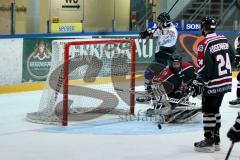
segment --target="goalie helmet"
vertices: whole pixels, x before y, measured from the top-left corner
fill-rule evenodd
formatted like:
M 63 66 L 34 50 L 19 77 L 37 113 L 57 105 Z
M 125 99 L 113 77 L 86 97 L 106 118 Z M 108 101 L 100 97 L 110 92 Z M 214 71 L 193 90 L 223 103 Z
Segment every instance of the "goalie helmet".
M 217 23 L 215 18 L 208 16 L 204 17 L 201 21 L 201 24 L 200 22 L 202 32 L 207 31 L 214 32 L 216 29 Z M 205 35 L 205 33 L 202 34 Z
M 170 20 L 170 16 L 167 12 L 163 12 L 157 17 L 157 21 L 161 23 L 163 26 L 164 27 L 169 27 L 170 26 L 171 18 Z
M 174 73 L 178 73 L 181 69 L 182 63 L 182 58 L 179 54 L 175 54 L 171 56 L 169 62 L 169 68 L 173 70 Z

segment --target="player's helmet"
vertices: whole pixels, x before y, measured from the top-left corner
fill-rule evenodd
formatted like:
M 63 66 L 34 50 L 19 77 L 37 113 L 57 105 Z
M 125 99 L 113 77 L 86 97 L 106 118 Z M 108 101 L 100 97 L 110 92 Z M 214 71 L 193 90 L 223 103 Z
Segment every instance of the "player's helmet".
M 163 23 L 163 27 L 169 27 L 170 25 L 171 20 L 170 16 L 167 12 L 163 12 L 157 17 L 157 21 L 161 23 L 162 25 Z
M 214 32 L 216 28 L 217 24 L 216 19 L 212 17 L 208 16 L 204 17 L 201 21 L 201 29 L 207 31 L 205 30 L 210 31 Z
M 174 54 L 170 57 L 169 64 L 169 68 L 173 70 L 173 71 L 177 73 L 181 70 L 182 62 L 182 57 L 178 54 Z

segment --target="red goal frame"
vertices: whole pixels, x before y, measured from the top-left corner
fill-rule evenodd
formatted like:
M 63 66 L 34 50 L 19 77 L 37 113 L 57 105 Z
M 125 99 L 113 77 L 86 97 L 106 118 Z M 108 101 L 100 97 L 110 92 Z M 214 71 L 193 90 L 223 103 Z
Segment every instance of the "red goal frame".
M 132 91 L 130 94 L 130 114 L 134 114 L 135 102 L 135 93 L 134 95 L 135 87 L 135 74 L 136 66 L 135 68 L 136 62 L 136 45 L 134 40 L 130 39 L 114 39 L 110 40 L 94 40 L 78 41 L 74 41 L 66 43 L 64 47 L 64 77 L 63 96 L 63 105 L 62 124 L 63 126 L 67 126 L 68 124 L 68 94 L 69 76 L 68 78 L 69 72 L 69 50 L 71 46 L 80 45 L 100 44 L 112 44 L 127 43 L 131 44 L 131 61 L 130 80 L 130 87 Z

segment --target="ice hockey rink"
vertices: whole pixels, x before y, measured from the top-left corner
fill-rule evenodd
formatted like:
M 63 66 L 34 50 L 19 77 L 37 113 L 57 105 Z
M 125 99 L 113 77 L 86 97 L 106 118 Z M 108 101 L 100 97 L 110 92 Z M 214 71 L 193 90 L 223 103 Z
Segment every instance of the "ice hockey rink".
M 86 122 L 77 123 L 71 123 L 66 127 L 53 125 L 39 124 L 32 123 L 25 120 L 26 113 L 33 112 L 37 110 L 42 91 L 36 91 L 19 93 L 5 94 L 0 95 L 0 102 L 1 110 L 0 115 L 1 119 L 0 126 L 0 159 L 3 160 L 92 160 L 124 160 L 128 159 L 135 160 L 219 160 L 224 160 L 231 142 L 226 136 L 227 131 L 234 122 L 240 108 L 233 108 L 228 106 L 228 101 L 235 98 L 236 88 L 230 93 L 226 94 L 221 109 L 222 118 L 221 137 L 221 150 L 214 153 L 199 153 L 194 151 L 193 143 L 203 139 L 202 122 L 179 124 L 163 124 L 162 129 L 158 129 L 156 123 L 152 121 L 143 119 L 126 121 L 119 117 L 114 116 L 109 118 L 103 117 Z M 236 143 L 230 156 L 229 160 L 240 160 L 240 143 Z M 135 109 L 139 110 L 142 106 L 137 104 Z M 236 87 L 236 79 L 234 79 L 233 86 Z

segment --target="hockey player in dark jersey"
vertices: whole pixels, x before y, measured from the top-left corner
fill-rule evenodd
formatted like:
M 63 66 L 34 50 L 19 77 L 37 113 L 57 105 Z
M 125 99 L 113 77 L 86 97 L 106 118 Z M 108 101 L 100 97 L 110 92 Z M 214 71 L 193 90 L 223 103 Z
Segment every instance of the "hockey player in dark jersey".
M 188 89 L 189 85 L 193 79 L 195 79 L 196 76 L 194 67 L 189 63 L 186 61 L 182 61 L 182 57 L 180 55 L 176 54 L 175 54 L 170 58 L 169 63 L 169 65 L 164 69 L 162 73 L 161 73 L 157 76 L 154 77 L 154 81 L 162 81 L 162 82 L 166 81 L 173 85 L 174 87 L 173 91 L 169 93 L 168 94 L 169 97 L 174 98 L 181 98 L 185 92 L 188 92 Z
M 202 19 L 201 24 L 201 28 L 202 34 L 206 37 L 199 43 L 198 47 L 197 68 L 198 68 L 197 75 L 196 79 L 192 83 L 195 91 L 193 96 L 198 96 L 196 95 L 202 94 L 202 104 L 203 120 L 204 140 L 194 143 L 195 150 L 201 152 L 212 152 L 220 150 L 220 137 L 219 133 L 221 125 L 221 116 L 219 111 L 223 100 L 224 94 L 231 91 L 232 83 L 232 74 L 231 65 L 234 60 L 234 55 L 233 51 L 230 46 L 227 39 L 222 35 L 217 35 L 215 32 L 216 26 L 217 24 L 215 19 L 211 17 L 207 16 Z
M 237 77 L 237 81 L 238 81 L 236 93 L 237 97 L 236 99 L 229 101 L 229 104 L 233 105 L 237 105 L 240 104 L 240 72 L 238 72 Z M 237 51 L 235 58 L 235 65 L 238 69 L 240 66 L 240 32 L 237 38 L 236 49 L 236 53 Z
M 238 114 L 238 117 L 237 117 L 235 122 L 233 126 L 230 128 L 227 134 L 227 137 L 230 138 L 231 141 L 234 142 L 240 142 L 240 111 Z
M 189 63 L 186 61 L 182 61 L 182 57 L 177 54 L 173 54 L 170 58 L 168 66 L 158 75 L 154 77 L 153 82 L 153 86 L 155 82 L 157 84 L 163 82 L 161 83 L 167 82 L 167 83 L 172 85 L 172 89 L 168 89 L 166 90 L 171 90 L 167 95 L 171 106 L 169 107 L 175 106 L 173 105 L 177 104 L 172 102 L 169 100 L 174 99 L 178 100 L 186 96 L 189 92 L 189 86 L 191 82 L 196 76 L 194 67 Z M 173 120 L 170 121 L 173 122 L 182 122 L 195 116 L 200 112 L 199 108 L 195 107 L 190 109 L 180 110 L 177 107 L 172 110 L 176 110 L 171 112 L 168 116 L 167 114 L 168 119 L 172 117 L 172 116 L 176 116 L 177 112 L 180 115 Z M 160 102 L 154 103 L 153 102 L 154 107 L 153 109 L 151 108 L 147 110 L 147 116 L 151 116 L 156 113 L 162 113 L 161 111 L 166 109 L 166 106 L 162 106 L 162 98 L 160 98 Z M 179 104 L 180 107 L 183 104 Z M 185 105 L 187 109 L 187 105 L 185 104 Z M 172 108 L 167 108 L 170 109 Z
M 156 38 L 156 42 L 155 57 L 154 61 L 145 69 L 144 76 L 145 80 L 144 84 L 146 92 L 150 93 L 151 91 L 151 84 L 153 77 L 162 71 L 167 65 L 168 61 L 171 56 L 175 51 L 175 47 L 177 40 L 178 33 L 175 26 L 171 21 L 170 15 L 168 13 L 164 12 L 157 17 L 157 22 L 159 23 L 154 23 L 151 25 L 149 25 L 147 30 L 140 33 L 140 37 L 143 39 L 152 37 Z M 149 101 L 152 99 L 148 96 L 137 97 L 136 101 L 140 102 L 144 102 Z

